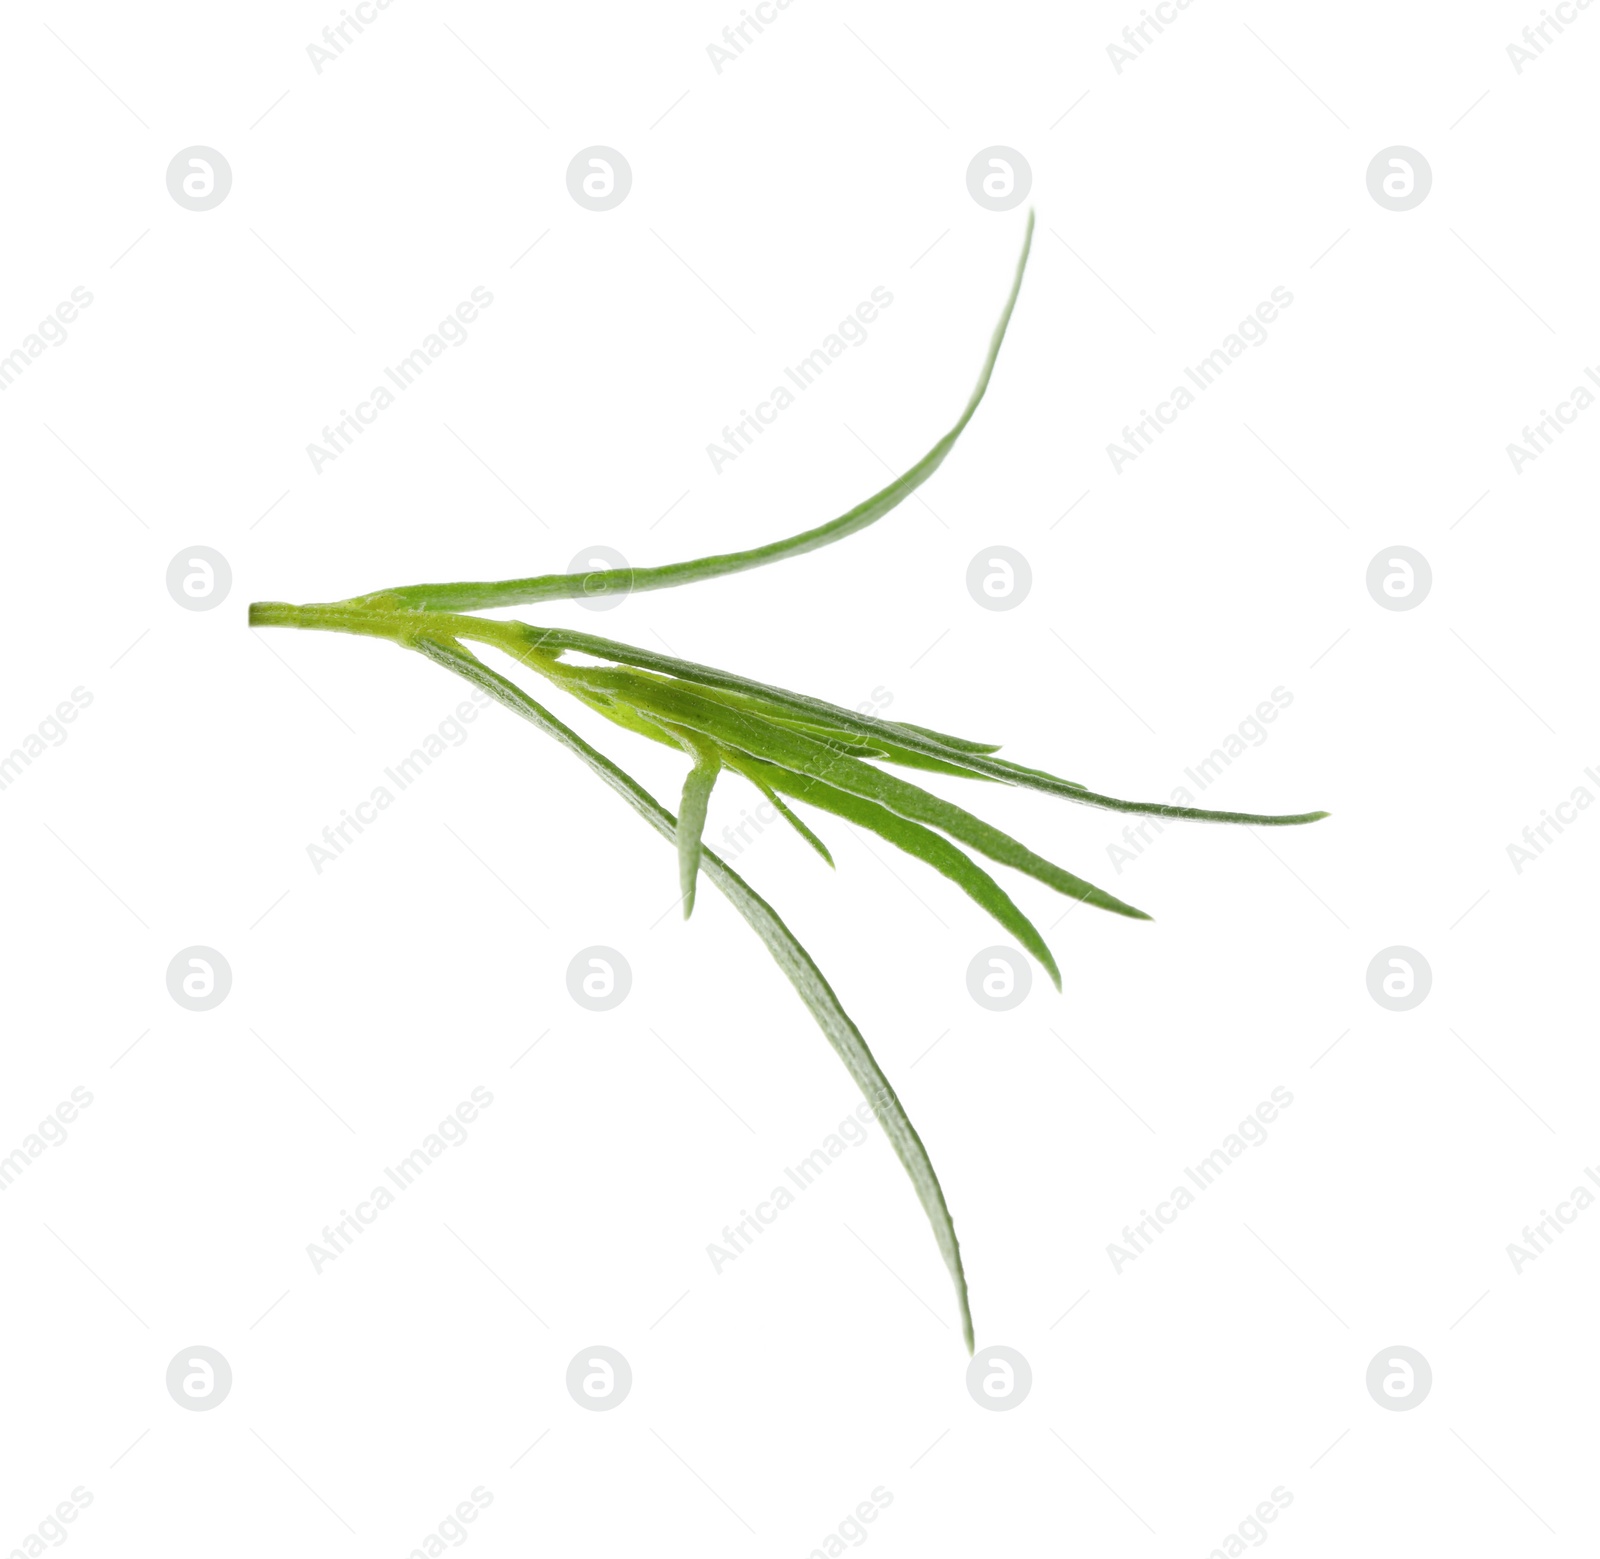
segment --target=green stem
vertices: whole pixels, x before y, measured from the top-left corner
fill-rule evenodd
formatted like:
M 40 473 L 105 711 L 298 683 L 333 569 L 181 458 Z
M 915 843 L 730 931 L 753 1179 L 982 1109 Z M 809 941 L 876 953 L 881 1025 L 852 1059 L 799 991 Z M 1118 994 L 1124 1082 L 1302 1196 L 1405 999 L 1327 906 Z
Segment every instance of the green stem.
M 539 649 L 535 631 L 520 623 L 450 613 L 374 607 L 344 602 L 300 605 L 267 601 L 250 604 L 248 622 L 251 627 L 282 627 L 346 633 L 381 638 L 415 650 L 425 638 L 465 638 L 495 646 L 522 663 L 546 675 L 562 675 L 568 669 L 557 665 L 556 655 Z

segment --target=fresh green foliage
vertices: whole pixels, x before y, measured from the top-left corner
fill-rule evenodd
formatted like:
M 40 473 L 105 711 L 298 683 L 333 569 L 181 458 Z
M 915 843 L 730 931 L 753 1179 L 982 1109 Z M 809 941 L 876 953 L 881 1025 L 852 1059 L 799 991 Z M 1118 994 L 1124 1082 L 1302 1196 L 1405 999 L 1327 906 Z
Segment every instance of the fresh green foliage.
M 647 569 L 623 569 L 537 576 L 522 580 L 408 586 L 358 599 L 364 604 L 428 610 L 469 611 L 526 604 L 546 600 L 673 587 L 758 567 L 823 547 L 859 531 L 887 513 L 928 480 L 940 466 L 982 402 L 1017 300 L 1033 239 L 1034 217 L 1030 211 L 1013 283 L 976 384 L 958 421 L 921 459 L 891 483 L 843 515 L 807 531 L 756 548 Z
M 1096 808 L 1173 818 L 1279 826 L 1312 822 L 1328 814 L 1257 815 L 1124 800 L 995 756 L 999 748 L 906 723 L 871 718 L 816 698 L 582 632 L 479 617 L 474 612 L 532 602 L 677 586 L 765 565 L 839 541 L 881 518 L 929 479 L 944 461 L 984 397 L 1017 300 L 1035 226 L 1031 212 L 1014 280 L 973 392 L 955 425 L 904 473 L 862 503 L 826 524 L 752 549 L 655 567 L 537 576 L 521 580 L 408 586 L 315 606 L 260 601 L 250 606 L 250 625 L 300 627 L 389 639 L 458 674 L 568 748 L 676 847 L 684 915 L 690 916 L 702 873 L 725 895 L 761 937 L 874 1109 L 917 1192 L 955 1286 L 968 1351 L 974 1344 L 969 1299 L 955 1228 L 925 1148 L 862 1037 L 809 955 L 768 904 L 701 840 L 711 791 L 724 769 L 750 782 L 832 867 L 828 848 L 782 797 L 864 828 L 950 879 L 1036 958 L 1060 990 L 1059 969 L 1040 932 L 968 850 L 1033 878 L 1072 899 L 1137 920 L 1146 914 L 1032 851 L 1011 836 L 880 765 L 1025 787 Z M 618 726 L 686 754 L 689 763 L 677 816 L 513 682 L 484 663 L 463 641 L 485 645 L 547 680 Z
M 714 742 L 704 740 L 700 733 L 687 729 L 667 727 L 679 739 L 693 763 L 685 779 L 679 809 L 676 841 L 680 868 L 680 886 L 685 920 L 692 914 L 702 852 L 702 838 L 711 792 L 723 764 L 721 750 Z

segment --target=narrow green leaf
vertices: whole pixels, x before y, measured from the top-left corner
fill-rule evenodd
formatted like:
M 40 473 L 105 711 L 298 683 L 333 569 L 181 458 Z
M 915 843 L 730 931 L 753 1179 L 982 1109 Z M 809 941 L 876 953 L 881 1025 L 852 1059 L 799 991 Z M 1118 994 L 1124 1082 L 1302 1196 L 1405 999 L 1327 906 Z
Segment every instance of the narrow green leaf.
M 735 769 L 761 792 L 765 798 L 805 841 L 810 844 L 831 868 L 836 867 L 833 857 L 825 844 L 809 827 L 757 773 L 754 764 L 746 756 L 727 749 L 720 749 L 725 766 Z
M 900 728 L 934 740 L 948 747 L 977 754 L 992 754 L 1000 750 L 1000 745 L 975 742 L 943 733 L 918 725 L 907 722 L 891 722 Z
M 521 624 L 530 645 L 545 653 L 569 649 L 673 677 L 707 690 L 726 690 L 765 700 L 825 727 L 834 727 L 864 740 L 881 739 L 880 724 L 841 706 L 674 657 L 571 630 L 539 628 Z M 1307 824 L 1330 816 L 1324 811 L 1277 815 L 1211 810 L 1152 802 L 1129 801 L 1094 792 L 1074 782 L 975 750 L 977 745 L 949 746 L 915 726 L 898 722 L 904 746 L 980 775 L 1101 809 L 1186 820 L 1280 826 Z M 471 625 L 471 618 L 456 620 Z
M 566 667 L 562 675 L 592 689 L 612 692 L 628 703 L 797 774 L 808 775 L 841 789 L 880 803 L 903 818 L 935 827 L 979 852 L 1036 878 L 1067 896 L 1131 918 L 1150 919 L 1148 915 L 1038 855 L 1007 834 L 959 807 L 791 727 L 777 725 L 688 689 L 682 684 L 637 676 L 625 670 Z
M 1034 215 L 1030 209 L 1014 279 L 975 386 L 958 420 L 919 460 L 875 494 L 837 518 L 803 532 L 755 548 L 649 568 L 600 570 L 577 574 L 554 574 L 509 581 L 430 584 L 396 588 L 353 598 L 349 603 L 441 611 L 472 611 L 561 598 L 593 599 L 599 595 L 667 588 L 755 568 L 821 548 L 867 527 L 897 506 L 937 471 L 983 400 L 1017 300 L 1029 256 L 1034 229 Z
M 715 746 L 701 740 L 696 733 L 676 728 L 669 733 L 678 738 L 693 760 L 684 782 L 676 828 L 680 884 L 684 918 L 691 918 L 702 853 L 702 838 L 710 794 L 722 766 Z
M 750 701 L 750 707 L 764 718 L 793 728 L 827 741 L 839 750 L 848 751 L 860 758 L 884 761 L 900 766 L 962 778 L 988 781 L 988 777 L 945 759 L 929 757 L 894 740 L 894 727 L 888 725 L 882 734 L 869 743 L 848 733 L 839 733 L 811 722 L 798 720 L 789 715 L 764 710 L 756 701 Z M 709 693 L 724 702 L 731 696 L 723 693 Z
M 903 766 L 965 778 L 988 778 L 950 761 L 926 756 L 921 751 L 908 748 L 896 740 L 899 728 L 892 723 L 867 720 L 870 736 L 829 724 L 810 717 L 802 718 L 783 705 L 742 693 L 696 686 L 695 690 L 724 703 L 747 710 L 763 719 L 786 725 L 830 742 L 837 750 L 846 751 L 859 758 L 888 761 Z M 640 671 L 640 675 L 658 677 L 657 673 Z
M 903 722 L 885 722 L 838 705 L 714 668 L 575 630 L 540 627 L 518 623 L 494 624 L 495 630 L 518 629 L 523 633 L 529 650 L 543 656 L 573 651 L 687 682 L 704 693 L 741 698 L 775 718 L 781 716 L 821 731 L 835 732 L 870 745 L 895 739 L 903 749 L 952 766 L 968 775 L 1009 779 L 1013 768 L 987 756 L 994 749 Z M 451 631 L 478 638 L 482 623 L 469 617 L 449 619 Z M 1071 787 L 1071 781 L 1057 781 L 1059 785 Z
M 773 909 L 711 850 L 703 851 L 702 870 L 751 925 L 794 987 L 878 1118 L 927 1215 L 956 1291 L 965 1344 L 970 1355 L 974 1346 L 974 1332 L 966 1280 L 954 1223 L 924 1144 L 866 1042 L 814 961 Z M 669 841 L 676 841 L 676 820 L 642 786 L 508 679 L 488 667 L 452 639 L 419 637 L 413 646 L 435 662 L 457 673 L 567 747 Z
M 795 797 L 872 831 L 907 854 L 921 860 L 952 881 L 1025 947 L 1044 966 L 1057 990 L 1062 987 L 1059 969 L 1041 934 L 999 884 L 973 860 L 939 834 L 894 813 L 880 804 L 822 781 L 724 749 L 727 764 Z

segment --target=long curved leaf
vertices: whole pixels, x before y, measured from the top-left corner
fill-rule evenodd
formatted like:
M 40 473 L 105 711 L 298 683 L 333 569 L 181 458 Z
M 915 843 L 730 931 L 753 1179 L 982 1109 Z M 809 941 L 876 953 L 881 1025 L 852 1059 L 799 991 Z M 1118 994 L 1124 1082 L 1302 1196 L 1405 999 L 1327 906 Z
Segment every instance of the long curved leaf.
M 974 1347 L 974 1332 L 967 1285 L 954 1224 L 932 1163 L 916 1130 L 866 1042 L 814 961 L 773 909 L 737 873 L 710 850 L 703 851 L 702 870 L 749 923 L 793 985 L 878 1118 L 927 1215 L 957 1294 L 964 1341 L 970 1355 Z M 413 646 L 435 662 L 457 673 L 567 747 L 669 841 L 676 841 L 676 819 L 637 782 L 508 679 L 493 671 L 453 639 L 419 636 Z
M 895 508 L 938 470 L 984 398 L 1019 295 L 1034 232 L 1034 214 L 1029 210 L 1023 244 L 1008 297 L 995 329 L 975 387 L 957 421 L 918 461 L 876 493 L 837 518 L 798 534 L 749 549 L 648 568 L 600 570 L 577 574 L 551 574 L 510 581 L 428 584 L 395 588 L 352 599 L 350 604 L 371 603 L 417 610 L 470 611 L 562 598 L 590 599 L 602 595 L 673 587 L 759 567 L 820 548 L 860 531 Z

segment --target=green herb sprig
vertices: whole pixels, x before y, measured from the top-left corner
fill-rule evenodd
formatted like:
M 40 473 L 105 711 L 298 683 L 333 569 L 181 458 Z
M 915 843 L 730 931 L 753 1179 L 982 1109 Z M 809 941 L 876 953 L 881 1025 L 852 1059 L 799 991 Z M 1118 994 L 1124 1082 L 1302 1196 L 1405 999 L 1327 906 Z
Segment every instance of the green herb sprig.
M 956 423 L 909 469 L 857 506 L 822 525 L 755 548 L 653 567 L 542 575 L 518 580 L 408 585 L 323 604 L 252 603 L 249 624 L 343 632 L 391 640 L 464 678 L 565 746 L 677 848 L 684 915 L 692 913 L 699 877 L 707 876 L 751 925 L 796 989 L 865 1097 L 874 1101 L 881 1125 L 914 1186 L 955 1286 L 967 1350 L 975 1344 L 968 1289 L 953 1221 L 925 1147 L 868 1046 L 811 956 L 765 900 L 701 841 L 709 796 L 724 770 L 749 782 L 831 867 L 828 848 L 788 803 L 800 803 L 868 830 L 952 880 L 1039 961 L 1059 991 L 1060 971 L 1040 932 L 972 853 L 1038 880 L 1064 895 L 1129 918 L 1148 919 L 1147 914 L 1035 853 L 1010 835 L 880 765 L 1015 785 L 1093 807 L 1169 818 L 1275 826 L 1311 823 L 1328 814 L 1257 815 L 1124 800 L 995 756 L 999 748 L 903 722 L 870 718 L 817 698 L 583 632 L 472 615 L 493 608 L 680 586 L 777 562 L 843 540 L 891 511 L 936 473 L 982 402 L 1013 314 L 1031 247 L 1034 223 L 1031 211 L 1015 276 L 973 391 Z M 683 753 L 689 764 L 677 815 L 515 683 L 483 662 L 467 644 L 496 649 L 621 727 Z

